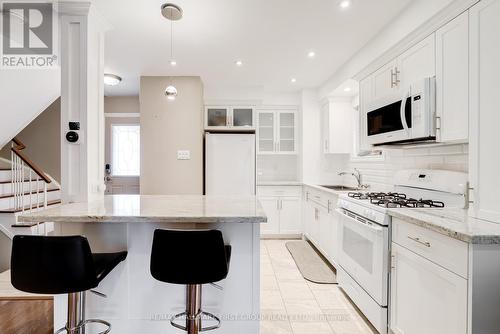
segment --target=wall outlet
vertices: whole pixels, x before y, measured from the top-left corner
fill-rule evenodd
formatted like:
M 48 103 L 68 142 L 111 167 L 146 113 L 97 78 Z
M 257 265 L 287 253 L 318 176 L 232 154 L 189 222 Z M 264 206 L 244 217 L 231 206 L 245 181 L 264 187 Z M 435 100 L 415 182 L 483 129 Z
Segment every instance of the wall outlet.
M 178 150 L 177 153 L 177 160 L 190 160 L 190 151 L 188 150 Z

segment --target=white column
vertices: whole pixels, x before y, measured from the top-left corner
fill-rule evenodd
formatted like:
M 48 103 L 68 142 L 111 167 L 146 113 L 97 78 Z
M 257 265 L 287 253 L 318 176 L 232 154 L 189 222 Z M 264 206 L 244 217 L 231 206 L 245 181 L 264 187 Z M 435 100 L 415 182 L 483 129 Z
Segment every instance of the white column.
M 103 108 L 104 90 L 103 85 L 104 63 L 104 32 L 108 26 L 100 16 L 92 7 L 90 3 L 69 3 L 59 3 L 61 42 L 61 174 L 62 202 L 86 201 L 104 196 L 104 113 Z M 70 143 L 66 140 L 66 134 L 69 130 L 69 122 L 80 122 L 79 140 L 76 144 Z

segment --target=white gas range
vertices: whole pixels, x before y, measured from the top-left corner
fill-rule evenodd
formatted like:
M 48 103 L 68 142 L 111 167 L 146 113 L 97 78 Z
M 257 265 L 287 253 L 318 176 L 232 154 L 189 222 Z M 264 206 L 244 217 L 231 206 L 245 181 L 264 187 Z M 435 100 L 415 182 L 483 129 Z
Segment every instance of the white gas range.
M 385 193 L 379 192 L 356 192 L 340 195 L 337 210 L 340 216 L 339 233 L 340 237 L 339 252 L 339 266 L 337 273 L 339 284 L 379 332 L 385 334 L 388 330 L 388 297 L 390 273 L 390 244 L 391 218 L 387 211 L 391 208 L 430 208 L 453 207 L 464 208 L 467 203 L 467 173 L 436 170 L 405 170 L 396 173 L 395 180 L 394 192 Z

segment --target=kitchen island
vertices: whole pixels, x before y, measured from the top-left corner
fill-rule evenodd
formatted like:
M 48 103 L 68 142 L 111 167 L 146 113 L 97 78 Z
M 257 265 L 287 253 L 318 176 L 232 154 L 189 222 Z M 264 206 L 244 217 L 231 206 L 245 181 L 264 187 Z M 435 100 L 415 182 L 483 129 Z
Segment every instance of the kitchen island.
M 165 333 L 177 331 L 168 323 L 171 316 L 185 310 L 185 287 L 158 282 L 151 277 L 149 265 L 153 233 L 155 229 L 217 229 L 222 231 L 226 243 L 233 246 L 228 278 L 218 283 L 222 289 L 209 285 L 203 287 L 203 309 L 220 317 L 223 323 L 216 333 L 259 333 L 259 294 L 260 224 L 268 220 L 255 196 L 212 196 L 190 195 L 169 196 L 153 195 L 111 195 L 92 202 L 67 204 L 19 216 L 18 223 L 29 225 L 40 222 L 54 222 L 54 235 L 84 235 L 89 239 L 93 252 L 113 252 L 128 249 L 128 257 L 100 285 L 97 290 L 108 296 L 104 298 L 87 293 L 87 318 L 100 318 L 110 322 L 115 333 Z M 55 328 L 63 327 L 66 319 L 66 295 L 58 296 L 54 300 Z M 91 327 L 86 333 L 94 333 Z

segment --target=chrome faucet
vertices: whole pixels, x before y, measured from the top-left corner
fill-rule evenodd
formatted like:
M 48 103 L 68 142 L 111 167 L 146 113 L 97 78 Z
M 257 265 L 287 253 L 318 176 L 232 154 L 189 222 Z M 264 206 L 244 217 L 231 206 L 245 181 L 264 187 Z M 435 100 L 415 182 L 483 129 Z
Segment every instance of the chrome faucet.
M 358 184 L 357 187 L 359 189 L 367 188 L 370 186 L 368 185 L 362 184 L 362 177 L 360 172 L 358 169 L 354 168 L 354 172 L 341 172 L 337 174 L 340 176 L 347 175 L 351 175 L 356 178 Z

